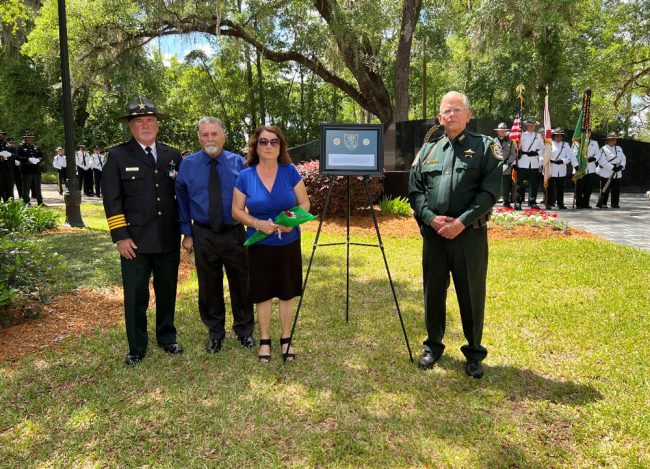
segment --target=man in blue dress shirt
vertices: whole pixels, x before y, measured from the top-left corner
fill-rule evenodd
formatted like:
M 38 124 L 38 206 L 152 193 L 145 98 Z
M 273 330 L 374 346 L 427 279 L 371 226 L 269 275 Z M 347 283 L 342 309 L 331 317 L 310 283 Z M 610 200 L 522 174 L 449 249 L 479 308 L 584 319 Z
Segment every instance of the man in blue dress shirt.
M 215 117 L 204 117 L 198 121 L 198 139 L 202 149 L 183 160 L 176 178 L 175 185 L 183 239 L 182 246 L 189 254 L 194 250 L 199 290 L 198 297 L 200 317 L 210 332 L 206 348 L 207 353 L 216 353 L 221 349 L 225 334 L 225 305 L 223 291 L 223 268 L 225 267 L 230 292 L 234 331 L 243 347 L 252 348 L 255 344 L 252 334 L 254 323 L 253 305 L 250 294 L 247 250 L 243 246 L 245 235 L 244 226 L 233 220 L 231 213 L 233 190 L 239 174 L 245 164 L 244 158 L 223 148 L 227 136 L 223 122 Z

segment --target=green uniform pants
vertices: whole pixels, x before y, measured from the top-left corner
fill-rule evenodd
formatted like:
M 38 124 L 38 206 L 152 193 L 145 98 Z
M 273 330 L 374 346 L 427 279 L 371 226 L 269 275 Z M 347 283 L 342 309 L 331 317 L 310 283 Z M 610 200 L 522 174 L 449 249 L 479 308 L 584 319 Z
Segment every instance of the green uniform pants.
M 483 326 L 488 258 L 487 228 L 485 226 L 474 229 L 466 229 L 452 241 L 438 235 L 432 228 L 425 226 L 423 230 L 423 264 L 425 319 L 428 336 L 424 343 L 424 348 L 437 356 L 441 355 L 445 347 L 442 341 L 445 333 L 447 292 L 450 282 L 450 272 L 453 278 L 459 306 L 464 336 L 468 343 L 460 348 L 466 358 L 482 360 L 487 355 L 487 351 L 481 344 Z
M 129 346 L 129 353 L 134 354 L 145 353 L 148 344 L 147 323 L 147 310 L 149 302 L 149 281 L 153 272 L 153 283 L 156 307 L 156 334 L 158 345 L 165 345 L 176 341 L 176 330 L 174 324 L 174 318 L 178 271 L 180 260 L 180 248 L 169 252 L 150 254 L 137 253 L 136 257 L 130 260 L 120 257 L 123 284 L 126 332 Z

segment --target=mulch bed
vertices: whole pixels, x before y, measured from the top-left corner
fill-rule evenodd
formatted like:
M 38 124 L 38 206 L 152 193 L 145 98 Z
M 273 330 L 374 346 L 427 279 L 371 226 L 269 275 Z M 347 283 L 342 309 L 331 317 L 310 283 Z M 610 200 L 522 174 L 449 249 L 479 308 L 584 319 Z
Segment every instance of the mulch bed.
M 0 362 L 15 362 L 23 356 L 55 347 L 68 337 L 83 334 L 88 334 L 98 329 L 105 329 L 123 320 L 122 288 L 116 287 L 99 290 L 80 288 L 56 298 L 49 304 L 36 304 L 31 306 L 40 308 L 40 313 L 36 319 L 25 319 L 21 312 L 13 311 L 14 323 L 10 326 L 0 326 Z M 491 224 L 488 233 L 490 240 L 497 240 L 517 238 L 538 239 L 583 237 L 588 238 L 595 238 L 595 236 L 583 230 L 571 228 L 565 232 L 544 228 L 538 228 L 527 226 L 518 226 L 510 230 Z M 418 227 L 413 217 L 401 217 L 390 215 L 377 215 L 381 237 L 393 236 L 400 237 L 420 236 Z M 370 213 L 351 217 L 350 235 L 375 236 L 375 227 Z M 335 234 L 345 234 L 347 222 L 346 218 L 331 218 L 323 223 L 322 233 Z M 179 282 L 183 282 L 188 279 L 194 267 L 189 257 L 182 252 Z M 320 221 L 316 220 L 302 226 L 304 230 L 316 232 Z M 77 232 L 74 228 L 61 227 L 48 233 Z

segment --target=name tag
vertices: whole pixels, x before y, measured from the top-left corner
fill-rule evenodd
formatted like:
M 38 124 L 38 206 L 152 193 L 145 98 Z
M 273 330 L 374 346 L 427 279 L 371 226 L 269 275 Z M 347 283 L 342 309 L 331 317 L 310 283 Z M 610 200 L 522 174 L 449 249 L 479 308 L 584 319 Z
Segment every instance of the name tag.
M 430 160 L 424 163 L 426 164 L 424 165 L 439 164 L 439 160 L 437 159 L 432 159 L 434 160 Z
M 138 167 L 126 167 L 125 170 L 127 172 L 136 172 L 140 170 L 140 168 Z

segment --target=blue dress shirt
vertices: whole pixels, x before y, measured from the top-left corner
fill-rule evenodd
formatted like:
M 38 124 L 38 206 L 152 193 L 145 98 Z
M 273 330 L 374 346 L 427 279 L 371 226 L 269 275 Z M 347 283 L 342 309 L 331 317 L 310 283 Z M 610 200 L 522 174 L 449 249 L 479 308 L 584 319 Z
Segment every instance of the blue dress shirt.
M 247 196 L 246 205 L 251 216 L 263 220 L 272 220 L 283 211 L 292 208 L 297 205 L 297 199 L 294 188 L 303 179 L 293 164 L 279 164 L 277 174 L 270 193 L 257 174 L 257 165 L 244 169 L 237 180 L 236 187 Z M 261 245 L 278 246 L 290 244 L 300 238 L 300 228 L 296 227 L 288 233 L 282 233 L 281 237 L 276 234 L 271 235 L 258 243 Z M 247 231 L 247 238 L 253 235 L 256 230 L 250 226 Z
M 175 183 L 175 187 L 180 220 L 181 234 L 186 235 L 192 235 L 191 222 L 193 221 L 209 226 L 209 194 L 210 156 L 202 150 L 185 158 L 179 168 Z M 233 191 L 239 174 L 245 167 L 245 159 L 241 156 L 228 151 L 224 149 L 217 158 L 217 164 L 220 182 L 222 203 L 222 212 L 223 224 L 232 224 L 236 223 L 232 217 L 232 210 Z

